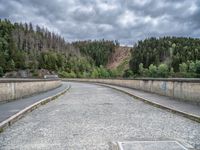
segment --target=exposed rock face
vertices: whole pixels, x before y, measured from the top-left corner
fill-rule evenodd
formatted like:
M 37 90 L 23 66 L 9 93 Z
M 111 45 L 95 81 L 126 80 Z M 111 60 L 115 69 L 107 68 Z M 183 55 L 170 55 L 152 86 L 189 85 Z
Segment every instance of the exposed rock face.
M 5 73 L 4 77 L 8 78 L 7 77 L 9 78 L 10 77 L 17 77 L 17 71 L 13 71 Z
M 43 79 L 44 75 L 50 75 L 51 74 L 50 71 L 49 71 L 45 69 L 41 69 L 37 71 L 38 77 L 42 77 Z
M 32 77 L 32 72 L 31 74 L 30 70 L 20 70 L 18 71 L 14 71 L 8 72 L 3 76 L 5 77 L 9 77 L 12 78 L 10 77 L 14 78 L 18 77 L 21 78 Z
M 123 63 L 123 61 L 127 59 L 129 56 L 130 58 L 131 53 L 130 52 L 131 48 L 129 47 L 123 47 L 121 46 L 117 48 L 116 47 L 115 51 L 110 58 L 108 63 L 106 67 L 109 69 L 116 69 L 119 65 Z

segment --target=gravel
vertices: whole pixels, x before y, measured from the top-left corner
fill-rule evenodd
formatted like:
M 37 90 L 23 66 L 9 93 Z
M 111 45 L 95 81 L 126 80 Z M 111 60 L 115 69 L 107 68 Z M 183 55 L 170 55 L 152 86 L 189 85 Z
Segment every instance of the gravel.
M 0 150 L 9 150 L 13 149 L 18 150 L 36 150 L 53 150 L 57 149 L 62 150 L 101 150 L 109 149 L 109 143 L 115 141 L 153 140 L 176 140 L 182 143 L 190 144 L 198 150 L 200 150 L 200 124 L 185 118 L 161 109 L 148 105 L 125 94 L 106 87 L 83 83 L 70 83 L 72 87 L 69 92 L 55 100 L 33 111 L 4 131 L 0 135 Z

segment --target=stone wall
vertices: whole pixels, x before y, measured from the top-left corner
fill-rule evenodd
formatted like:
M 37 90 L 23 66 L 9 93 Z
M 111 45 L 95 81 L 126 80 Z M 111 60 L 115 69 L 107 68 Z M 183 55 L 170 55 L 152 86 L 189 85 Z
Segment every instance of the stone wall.
M 51 89 L 55 88 L 61 85 L 61 81 L 56 79 L 57 80 L 52 80 L 34 79 L 0 79 L 0 102 L 5 101 L 7 101 L 17 99 L 28 96 L 30 96 L 30 95 L 42 92 L 47 91 Z
M 102 83 L 127 87 L 135 89 L 141 90 L 158 94 L 175 98 L 182 100 L 187 101 L 198 103 L 200 103 L 200 79 L 174 79 L 176 78 L 170 79 L 157 79 L 147 78 L 145 79 L 126 80 L 118 79 L 67 79 L 65 80 L 74 81 L 80 81 L 93 82 Z

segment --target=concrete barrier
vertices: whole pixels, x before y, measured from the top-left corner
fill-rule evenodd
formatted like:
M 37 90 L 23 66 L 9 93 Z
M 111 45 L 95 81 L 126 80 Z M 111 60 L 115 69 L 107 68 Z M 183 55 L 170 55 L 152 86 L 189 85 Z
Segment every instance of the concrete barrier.
M 0 122 L 0 133 L 4 131 L 3 130 L 10 126 L 15 122 L 23 117 L 28 113 L 34 110 L 42 105 L 43 105 L 53 100 L 67 92 L 71 87 L 72 86 L 69 86 L 60 92 L 55 94 L 56 95 L 50 96 L 49 97 L 39 100 L 41 101 L 36 102 L 29 106 L 28 106 L 25 108 L 21 110 L 17 113 L 13 115 L 7 119 L 2 122 Z
M 158 94 L 166 96 L 171 97 L 185 101 L 187 101 L 195 103 L 200 104 L 200 79 L 178 79 L 174 78 L 170 79 L 160 79 L 146 78 L 144 79 L 125 80 L 121 79 L 65 79 L 63 80 L 73 81 L 92 82 L 108 84 L 131 88 L 139 90 L 141 90 Z
M 51 89 L 58 87 L 61 85 L 61 81 L 57 79 L 54 80 L 54 79 L 33 79 L 0 79 L 0 102 L 4 102 L 12 100 L 17 99 L 28 96 L 38 93 L 50 90 Z

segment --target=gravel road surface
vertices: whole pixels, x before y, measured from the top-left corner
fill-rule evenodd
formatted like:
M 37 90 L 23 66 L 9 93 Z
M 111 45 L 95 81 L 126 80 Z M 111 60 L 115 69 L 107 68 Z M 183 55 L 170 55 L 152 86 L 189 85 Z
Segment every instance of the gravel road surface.
M 83 83 L 70 83 L 72 87 L 69 92 L 55 100 L 40 107 L 12 125 L 0 134 L 0 150 L 12 150 L 10 149 L 18 150 L 58 150 L 102 150 L 109 149 L 109 143 L 113 141 L 153 140 L 176 140 L 181 142 L 190 144 L 198 150 L 200 150 L 200 124 L 185 118 L 161 109 L 148 105 L 125 94 L 112 89 L 96 85 Z

